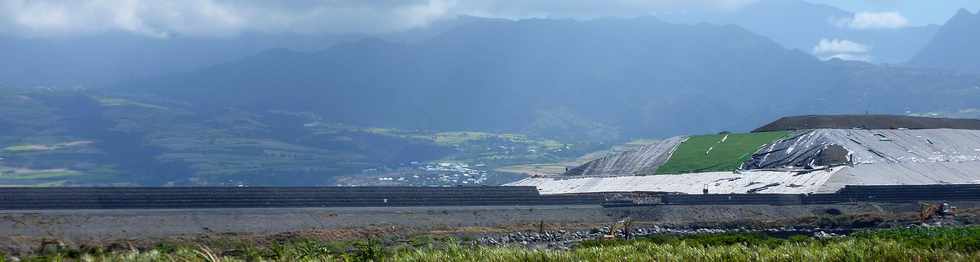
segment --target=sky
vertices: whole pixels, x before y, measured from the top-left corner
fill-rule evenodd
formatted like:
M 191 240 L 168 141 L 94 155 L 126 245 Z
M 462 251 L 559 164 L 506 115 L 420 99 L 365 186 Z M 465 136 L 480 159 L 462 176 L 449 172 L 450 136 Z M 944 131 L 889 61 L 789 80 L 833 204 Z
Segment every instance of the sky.
M 517 19 L 531 17 L 589 18 L 615 16 L 636 16 L 658 12 L 699 9 L 736 10 L 759 0 L 458 0 L 168 0 L 0 0 L 0 34 L 28 37 L 47 37 L 70 36 L 111 31 L 123 31 L 158 38 L 166 38 L 176 35 L 216 37 L 234 35 L 244 32 L 335 33 L 383 33 L 423 27 L 437 21 L 463 15 L 468 15 Z M 839 7 L 866 16 L 840 22 L 852 27 L 905 26 L 927 24 L 941 24 L 959 9 L 964 7 L 974 11 L 980 8 L 980 0 L 808 0 Z
M 944 23 L 955 14 L 958 9 L 965 8 L 974 13 L 980 10 L 980 0 L 806 0 L 813 3 L 819 3 L 837 7 L 852 12 L 898 12 L 908 20 L 910 25 L 918 25 L 935 24 L 940 25 Z

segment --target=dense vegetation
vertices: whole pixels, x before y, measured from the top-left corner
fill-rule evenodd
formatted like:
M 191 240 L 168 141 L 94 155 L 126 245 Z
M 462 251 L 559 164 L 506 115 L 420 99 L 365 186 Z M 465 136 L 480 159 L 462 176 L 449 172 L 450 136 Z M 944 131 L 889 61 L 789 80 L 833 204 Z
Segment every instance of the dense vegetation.
M 760 133 L 726 134 L 692 136 L 678 146 L 666 163 L 657 169 L 657 174 L 671 174 L 716 171 L 728 171 L 735 170 L 762 146 L 789 135 L 789 132 L 764 132 Z
M 185 246 L 166 244 L 150 250 L 108 251 L 100 249 L 61 251 L 34 256 L 30 259 L 41 260 L 80 259 L 86 261 L 357 261 L 747 261 L 977 261 L 980 257 L 980 227 L 959 228 L 928 228 L 892 229 L 860 232 L 844 237 L 818 238 L 800 235 L 784 238 L 779 238 L 756 233 L 737 233 L 682 235 L 661 235 L 625 241 L 586 241 L 569 250 L 531 249 L 520 247 L 473 246 L 469 241 L 454 240 L 436 241 L 429 237 L 418 237 L 408 240 L 385 244 L 379 241 L 331 242 L 303 240 L 272 244 L 267 246 L 240 245 L 223 251 L 203 246 Z

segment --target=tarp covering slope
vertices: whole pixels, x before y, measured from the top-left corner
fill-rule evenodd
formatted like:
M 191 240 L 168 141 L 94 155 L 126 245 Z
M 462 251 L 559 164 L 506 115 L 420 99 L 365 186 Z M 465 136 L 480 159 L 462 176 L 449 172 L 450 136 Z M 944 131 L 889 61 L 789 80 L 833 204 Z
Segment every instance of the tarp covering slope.
M 887 163 L 856 165 L 852 167 L 842 167 L 815 192 L 824 192 L 828 193 L 835 192 L 847 185 L 918 185 L 941 184 L 980 184 L 980 161 L 967 161 L 963 162 L 902 163 Z
M 818 129 L 776 142 L 761 150 L 745 163 L 744 169 L 801 168 L 810 168 L 816 166 L 826 166 L 830 164 L 828 160 L 836 160 L 837 164 L 852 164 L 856 165 L 878 163 L 922 163 L 980 161 L 980 130 L 946 129 L 926 129 L 916 130 L 894 129 L 863 130 L 847 129 Z M 837 149 L 829 154 L 828 149 Z
M 844 167 L 800 174 L 794 172 L 752 171 L 736 173 L 730 172 L 713 172 L 673 175 L 601 177 L 538 178 L 529 178 L 508 184 L 510 186 L 536 186 L 541 194 L 560 194 L 610 192 L 671 192 L 693 194 L 702 194 L 705 187 L 712 194 L 747 193 L 778 193 L 793 194 L 814 192 L 824 185 L 827 179 Z
M 653 174 L 660 165 L 667 161 L 671 154 L 686 137 L 679 136 L 666 139 L 653 144 L 643 146 L 635 150 L 609 155 L 589 162 L 570 170 L 563 175 L 567 176 L 625 176 Z
M 950 129 L 883 129 L 871 130 L 849 129 L 819 129 L 803 132 L 790 138 L 782 139 L 764 147 L 742 166 L 744 170 L 736 172 L 726 171 L 665 175 L 636 176 L 631 174 L 614 177 L 605 176 L 597 177 L 528 178 L 510 185 L 535 186 L 544 194 L 590 193 L 599 192 L 671 192 L 693 194 L 701 194 L 706 185 L 712 194 L 743 193 L 826 193 L 835 192 L 847 185 L 917 185 L 940 184 L 980 184 L 980 130 Z M 613 170 L 617 167 L 612 165 L 603 170 Z

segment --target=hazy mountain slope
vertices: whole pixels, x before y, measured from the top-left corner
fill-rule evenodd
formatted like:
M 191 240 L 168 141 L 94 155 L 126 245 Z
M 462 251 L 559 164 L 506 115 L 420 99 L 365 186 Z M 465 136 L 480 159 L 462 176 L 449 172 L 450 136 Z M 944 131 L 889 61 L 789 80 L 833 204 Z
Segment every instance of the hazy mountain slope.
M 861 63 L 823 62 L 803 52 L 787 50 L 772 41 L 735 26 L 669 24 L 653 18 L 630 19 L 490 21 L 468 24 L 418 44 L 397 44 L 374 39 L 344 44 L 316 53 L 308 53 L 274 50 L 234 63 L 225 64 L 196 72 L 131 83 L 124 86 L 146 88 L 206 107 L 238 107 L 262 110 L 281 109 L 316 112 L 331 120 L 373 126 L 390 126 L 415 129 L 521 131 L 537 134 L 582 136 L 590 126 L 608 130 L 603 136 L 649 137 L 748 129 L 785 114 L 875 112 L 884 113 L 919 112 L 937 107 L 974 103 L 976 79 L 911 68 L 881 67 Z
M 856 29 L 848 27 L 844 21 L 855 16 L 853 13 L 828 5 L 810 3 L 798 0 L 762 0 L 733 11 L 725 11 L 659 14 L 667 21 L 686 23 L 694 23 L 705 22 L 719 24 L 734 24 L 774 40 L 787 48 L 800 50 L 810 54 L 821 39 L 836 39 L 852 41 L 869 47 L 868 55 L 872 63 L 904 63 L 925 46 L 938 29 L 938 26 L 915 26 L 893 29 Z M 821 56 L 830 56 L 825 54 L 817 54 Z
M 311 36 L 290 34 L 244 34 L 239 36 L 217 37 L 176 37 L 162 39 L 119 32 L 91 35 L 27 38 L 0 35 L 0 57 L 4 57 L 0 71 L 0 87 L 34 87 L 39 86 L 65 88 L 82 87 L 101 87 L 121 81 L 165 74 L 198 70 L 208 66 L 240 59 L 271 48 L 288 48 L 298 50 L 321 50 L 346 39 L 356 39 L 356 36 L 326 35 Z
M 126 32 L 108 32 L 89 35 L 78 35 L 31 37 L 22 37 L 0 34 L 0 66 L 0 87 L 35 87 L 39 86 L 61 88 L 86 87 L 102 87 L 123 81 L 198 70 L 214 65 L 238 60 L 269 49 L 285 49 L 310 52 L 323 50 L 338 43 L 358 40 L 371 36 L 395 42 L 420 42 L 465 24 L 496 19 L 465 16 L 435 21 L 429 25 L 404 31 L 369 35 L 364 34 L 298 33 L 271 33 L 245 32 L 237 35 L 217 36 L 186 36 L 176 35 L 165 38 L 150 37 Z
M 980 13 L 974 14 L 962 9 L 944 25 L 928 45 L 911 60 L 911 64 L 921 66 L 952 69 L 967 72 L 980 74 L 980 38 Z
M 832 68 L 804 53 L 786 50 L 771 41 L 734 26 L 676 25 L 649 18 L 632 19 L 604 19 L 586 22 L 566 20 L 525 20 L 517 22 L 490 22 L 469 24 L 417 45 L 405 45 L 369 40 L 337 46 L 321 53 L 299 53 L 282 50 L 271 51 L 245 60 L 197 72 L 133 84 L 194 101 L 201 105 L 264 108 L 285 108 L 316 111 L 339 121 L 430 129 L 521 130 L 535 123 L 540 111 L 563 110 L 580 120 L 619 127 L 624 134 L 647 136 L 716 129 L 747 128 L 768 120 L 771 109 L 758 107 L 757 98 L 771 101 L 766 107 L 793 109 L 795 105 L 787 99 L 799 93 L 819 93 L 830 88 L 839 76 Z M 734 116 L 745 122 L 719 121 Z
M 359 186 L 385 176 L 408 177 L 398 182 L 404 185 L 440 185 L 500 183 L 509 176 L 488 172 L 499 166 L 534 162 L 559 161 L 593 151 L 597 148 L 577 141 L 573 144 L 513 134 L 498 134 L 475 132 L 456 132 L 438 133 L 387 128 L 361 127 L 325 121 L 313 114 L 281 111 L 250 111 L 231 108 L 196 110 L 179 101 L 92 91 L 9 89 L 0 89 L 0 185 L 332 185 L 340 177 Z M 482 171 L 477 174 L 475 170 L 425 170 L 430 161 L 446 161 L 479 165 Z

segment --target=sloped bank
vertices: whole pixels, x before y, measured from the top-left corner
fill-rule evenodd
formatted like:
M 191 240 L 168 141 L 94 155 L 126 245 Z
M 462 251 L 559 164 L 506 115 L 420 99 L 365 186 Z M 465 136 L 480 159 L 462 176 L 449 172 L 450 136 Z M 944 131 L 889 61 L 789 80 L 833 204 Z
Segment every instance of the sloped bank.
M 586 164 L 560 177 L 534 177 L 515 182 L 509 185 L 534 186 L 545 194 L 616 192 L 651 192 L 697 194 L 709 193 L 715 194 L 772 193 L 777 194 L 832 193 L 848 185 L 920 185 L 943 184 L 980 184 L 980 129 L 980 120 L 871 115 L 864 116 L 842 115 L 838 116 L 804 116 L 783 118 L 747 134 L 723 134 L 673 138 L 645 149 L 612 155 Z M 636 159 L 653 159 L 657 161 L 631 161 Z
M 236 239 L 255 238 L 280 239 L 291 236 L 298 238 L 309 237 L 326 240 L 345 240 L 433 233 L 466 236 L 522 231 L 536 231 L 542 225 L 550 229 L 586 229 L 607 226 L 628 217 L 639 226 L 656 225 L 689 228 L 758 228 L 803 227 L 839 228 L 902 225 L 917 221 L 918 203 L 858 203 L 860 204 L 791 206 L 747 205 L 654 206 L 606 208 L 598 206 L 432 207 L 356 208 L 304 208 L 189 210 L 89 210 L 10 211 L 0 212 L 0 249 L 10 254 L 36 251 L 45 243 L 56 240 L 68 246 L 99 246 L 115 243 L 151 243 L 176 239 L 183 241 L 211 241 L 224 238 Z M 980 202 L 952 202 L 962 210 L 957 218 L 965 223 L 978 223 Z

